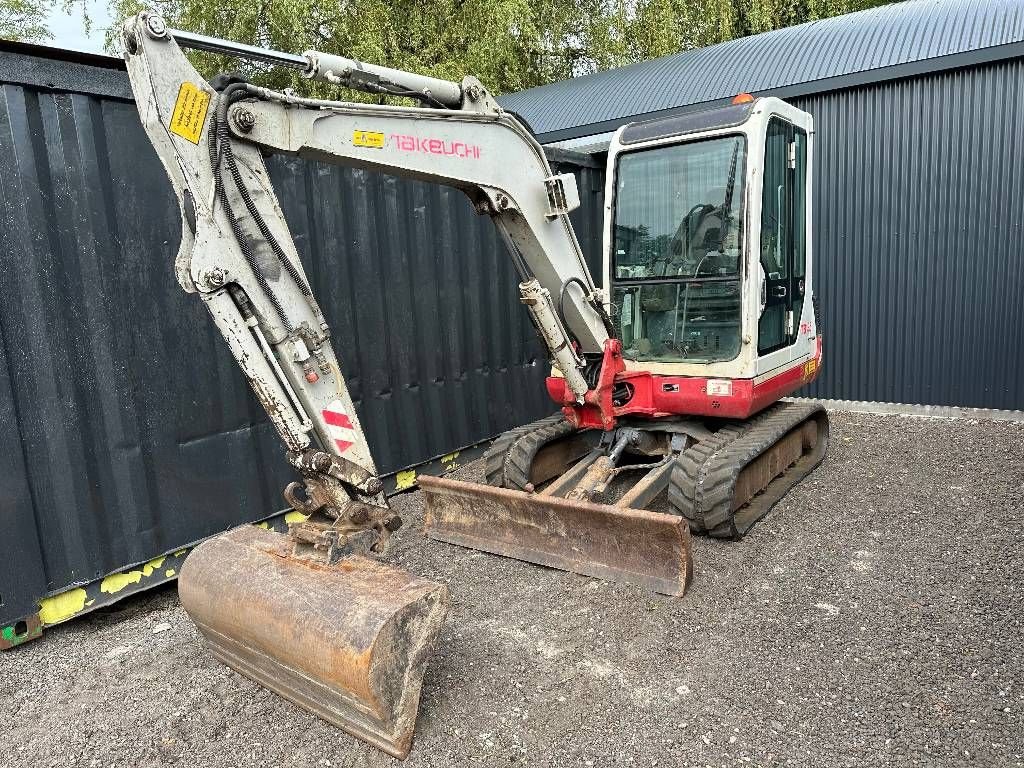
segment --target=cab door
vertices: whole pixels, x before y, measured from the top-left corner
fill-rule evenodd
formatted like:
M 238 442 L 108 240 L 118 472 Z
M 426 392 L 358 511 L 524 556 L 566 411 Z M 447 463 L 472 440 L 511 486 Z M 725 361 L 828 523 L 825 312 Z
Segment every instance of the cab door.
M 764 159 L 760 234 L 761 300 L 763 307 L 758 325 L 758 357 L 764 359 L 758 370 L 763 372 L 788 363 L 793 357 L 791 348 L 797 340 L 805 293 L 806 253 L 807 133 L 779 116 L 772 116 L 767 125 Z

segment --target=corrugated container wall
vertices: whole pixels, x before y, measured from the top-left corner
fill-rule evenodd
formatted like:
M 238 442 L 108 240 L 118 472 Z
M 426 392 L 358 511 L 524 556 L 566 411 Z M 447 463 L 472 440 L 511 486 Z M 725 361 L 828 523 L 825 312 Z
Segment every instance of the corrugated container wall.
M 124 72 L 4 53 L 0 90 L 0 434 L 6 449 L 0 453 L 0 623 L 35 612 L 37 598 L 139 563 L 284 506 L 279 491 L 291 476 L 274 433 L 199 301 L 178 288 L 171 268 L 181 232 L 176 201 L 130 101 Z M 270 161 L 271 174 L 314 289 L 332 324 L 334 342 L 380 471 L 388 473 L 467 446 L 555 410 L 543 391 L 547 364 L 516 293 L 517 278 L 492 223 L 478 216 L 460 191 L 278 156 Z M 600 216 L 600 175 L 583 168 L 580 187 Z M 19 69 L 68 84 L 59 90 L 24 84 L 10 74 Z

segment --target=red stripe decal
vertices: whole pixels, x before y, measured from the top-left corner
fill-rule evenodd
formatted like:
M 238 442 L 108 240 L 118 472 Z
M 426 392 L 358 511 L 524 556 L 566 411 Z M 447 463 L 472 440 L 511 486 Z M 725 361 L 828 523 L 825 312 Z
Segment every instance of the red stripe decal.
M 346 414 L 331 410 L 323 410 L 322 415 L 326 423 L 330 425 L 351 429 L 353 426 L 350 419 Z
M 335 442 L 340 452 L 344 452 L 353 445 L 353 443 L 342 439 L 336 439 Z

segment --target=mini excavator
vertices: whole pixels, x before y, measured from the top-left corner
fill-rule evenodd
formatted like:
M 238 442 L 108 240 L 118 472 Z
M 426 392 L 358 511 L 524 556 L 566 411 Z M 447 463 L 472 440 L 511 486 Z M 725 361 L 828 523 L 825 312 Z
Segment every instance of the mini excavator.
M 614 134 L 608 155 L 602 288 L 594 283 L 567 215 L 581 202 L 573 174 L 553 174 L 543 150 L 522 120 L 503 110 L 479 80 L 447 81 L 314 51 L 293 55 L 167 28 L 159 15 L 141 12 L 122 27 L 127 67 L 141 119 L 180 201 L 183 234 L 174 268 L 181 287 L 201 299 L 279 435 L 299 479 L 283 490 L 288 505 L 302 514 L 285 535 L 246 525 L 205 541 L 190 554 L 178 579 L 181 600 L 217 659 L 393 756 L 405 758 L 411 746 L 424 668 L 447 611 L 448 589 L 387 564 L 388 541 L 401 522 L 391 511 L 334 351 L 328 326 L 309 285 L 262 159 L 265 153 L 282 153 L 442 184 L 463 190 L 478 213 L 493 219 L 520 277 L 519 296 L 548 352 L 552 368 L 546 388 L 559 413 L 499 436 L 485 456 L 485 484 L 421 476 L 427 537 L 596 577 L 628 582 L 668 595 L 683 595 L 691 578 L 690 532 L 738 539 L 823 458 L 828 438 L 828 419 L 821 406 L 781 400 L 817 376 L 823 354 L 812 293 L 810 195 L 813 128 L 811 116 L 775 98 L 739 97 L 722 107 L 626 125 Z M 312 80 L 406 101 L 401 105 L 322 100 L 267 89 L 238 78 L 203 79 L 181 49 L 203 50 L 297 70 Z

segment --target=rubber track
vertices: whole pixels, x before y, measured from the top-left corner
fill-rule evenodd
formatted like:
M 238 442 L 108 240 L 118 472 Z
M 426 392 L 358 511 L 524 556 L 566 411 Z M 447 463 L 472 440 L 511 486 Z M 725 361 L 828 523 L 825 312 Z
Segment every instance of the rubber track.
M 738 539 L 761 517 L 769 511 L 774 502 L 770 504 L 754 519 L 745 524 L 742 531 L 737 528 L 731 506 L 735 485 L 742 470 L 792 429 L 824 409 L 820 404 L 778 403 L 744 424 L 722 428 L 711 440 L 699 443 L 686 451 L 679 457 L 673 470 L 669 493 L 674 509 L 687 518 L 694 532 L 724 538 Z M 821 439 L 827 443 L 827 430 Z M 730 430 L 718 440 L 719 433 Z
M 668 489 L 668 501 L 673 512 L 687 518 L 692 533 L 707 534 L 702 517 L 694 511 L 698 508 L 695 502 L 700 487 L 706 476 L 705 463 L 715 458 L 722 449 L 743 434 L 748 425 L 744 424 L 722 426 L 709 440 L 698 442 L 679 455 L 673 468 Z
M 564 416 L 560 413 L 520 426 L 501 434 L 484 454 L 485 470 L 485 482 L 491 486 L 505 487 L 505 460 L 511 446 L 518 440 L 529 432 L 543 428 L 559 422 L 564 422 Z
M 562 418 L 560 420 L 540 427 L 526 433 L 514 441 L 505 458 L 504 465 L 504 487 L 517 490 L 525 490 L 530 481 L 531 468 L 538 451 L 543 447 L 561 438 L 574 434 L 578 430 L 571 424 Z

